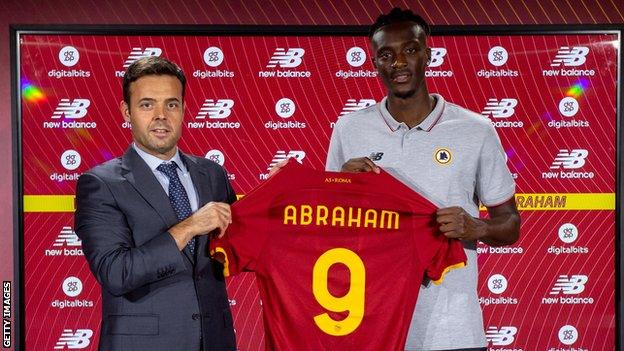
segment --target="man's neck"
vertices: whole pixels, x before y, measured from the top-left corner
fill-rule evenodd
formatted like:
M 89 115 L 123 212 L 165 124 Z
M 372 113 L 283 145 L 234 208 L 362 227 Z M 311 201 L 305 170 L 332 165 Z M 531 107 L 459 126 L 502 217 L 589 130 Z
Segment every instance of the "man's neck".
M 387 100 L 387 109 L 396 121 L 405 123 L 410 129 L 421 123 L 432 111 L 435 105 L 435 99 L 429 95 L 427 91 L 419 92 L 408 98 L 399 98 L 390 94 Z

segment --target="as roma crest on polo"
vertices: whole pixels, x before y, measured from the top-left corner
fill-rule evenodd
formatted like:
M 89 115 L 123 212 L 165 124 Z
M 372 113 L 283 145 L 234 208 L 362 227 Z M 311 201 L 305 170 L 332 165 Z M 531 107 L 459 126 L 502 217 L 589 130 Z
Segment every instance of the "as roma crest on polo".
M 434 154 L 434 158 L 436 162 L 442 165 L 447 165 L 451 163 L 453 158 L 450 150 L 446 148 L 437 148 Z

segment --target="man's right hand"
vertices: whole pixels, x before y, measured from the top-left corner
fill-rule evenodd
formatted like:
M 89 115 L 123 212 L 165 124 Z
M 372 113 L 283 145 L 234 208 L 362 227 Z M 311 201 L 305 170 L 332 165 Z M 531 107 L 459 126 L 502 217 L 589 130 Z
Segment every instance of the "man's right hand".
M 380 173 L 380 168 L 372 161 L 366 157 L 360 158 L 354 158 L 350 159 L 342 165 L 341 171 L 344 172 L 358 173 L 359 172 L 368 172 L 372 171 L 376 173 Z
M 221 238 L 224 234 L 226 229 L 231 222 L 231 214 L 230 205 L 226 203 L 213 202 L 209 202 L 183 221 L 170 228 L 169 232 L 174 238 L 179 249 L 182 250 L 192 238 L 198 235 L 207 235 L 214 231 Z

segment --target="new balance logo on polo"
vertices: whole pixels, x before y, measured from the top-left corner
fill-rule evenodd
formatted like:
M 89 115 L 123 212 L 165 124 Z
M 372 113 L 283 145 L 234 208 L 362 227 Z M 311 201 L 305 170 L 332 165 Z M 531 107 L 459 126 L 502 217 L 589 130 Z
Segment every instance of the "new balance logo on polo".
M 557 54 L 551 64 L 551 67 L 558 67 L 562 64 L 569 67 L 572 66 L 580 66 L 586 62 L 586 57 L 589 52 L 589 48 L 583 46 L 573 47 L 563 46 L 558 50 Z
M 376 104 L 376 101 L 373 99 L 359 99 L 361 100 L 353 99 L 348 99 L 341 112 L 339 116 L 341 116 L 363 109 L 372 106 Z
M 517 332 L 517 328 L 512 326 L 504 326 L 499 329 L 491 325 L 486 331 L 486 340 L 493 346 L 503 346 L 510 345 L 515 340 L 515 336 Z
M 211 119 L 223 119 L 229 117 L 231 114 L 231 110 L 234 105 L 234 101 L 230 99 L 220 99 L 216 100 L 210 99 L 206 99 L 195 118 L 198 119 L 205 119 L 207 115 Z
M 584 149 L 574 149 L 570 151 L 567 149 L 560 149 L 555 159 L 549 169 L 558 169 L 562 168 L 567 169 L 576 169 L 580 168 L 584 166 L 586 162 L 585 160 L 588 155 L 588 150 Z
M 87 113 L 87 109 L 90 105 L 90 100 L 78 98 L 73 100 L 67 99 L 61 99 L 55 110 L 50 118 L 57 119 L 63 117 L 69 119 L 76 119 L 83 118 Z
M 302 160 L 305 158 L 306 154 L 304 151 L 300 150 L 292 150 L 287 153 L 286 151 L 281 150 L 276 153 L 268 167 L 267 170 L 269 170 L 274 166 L 281 161 L 291 157 L 296 159 L 299 163 L 302 163 Z
M 558 295 L 561 293 L 565 295 L 576 295 L 582 293 L 585 289 L 585 285 L 588 281 L 588 276 L 584 275 L 573 275 L 569 277 L 566 275 L 560 275 L 557 280 L 550 292 L 550 295 Z
M 273 68 L 279 66 L 282 68 L 291 68 L 298 67 L 302 63 L 302 59 L 306 51 L 302 48 L 290 48 L 287 50 L 283 48 L 277 48 L 266 67 L 269 68 Z
M 90 329 L 77 329 L 75 332 L 71 329 L 64 329 L 64 330 L 53 349 L 84 349 L 90 345 L 90 339 L 93 335 L 93 331 Z
M 69 247 L 81 247 L 81 241 L 73 230 L 71 226 L 63 226 L 59 234 L 54 242 L 53 246 L 56 247 L 68 246 Z
M 134 47 L 124 63 L 123 67 L 126 68 L 128 67 L 137 60 L 142 58 L 154 56 L 160 56 L 162 53 L 162 49 L 153 47 L 149 47 L 145 49 Z
M 485 116 L 491 115 L 494 118 L 507 118 L 513 115 L 515 111 L 514 109 L 518 103 L 517 99 L 508 98 L 504 98 L 500 100 L 500 101 L 494 98 L 490 98 L 487 103 L 481 114 Z

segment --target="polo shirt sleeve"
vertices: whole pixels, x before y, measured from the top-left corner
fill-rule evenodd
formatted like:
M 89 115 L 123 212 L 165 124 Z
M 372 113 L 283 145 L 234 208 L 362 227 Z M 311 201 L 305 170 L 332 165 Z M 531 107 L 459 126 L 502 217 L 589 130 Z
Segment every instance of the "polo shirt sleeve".
M 342 124 L 340 118 L 335 125 L 332 134 L 330 141 L 327 157 L 325 169 L 328 171 L 340 171 L 343 165 L 346 161 L 344 156 L 344 152 L 342 144 L 341 135 Z
M 507 166 L 507 157 L 495 128 L 488 123 L 481 148 L 477 173 L 477 195 L 482 204 L 488 207 L 496 206 L 503 203 L 511 198 L 515 192 L 515 182 Z

